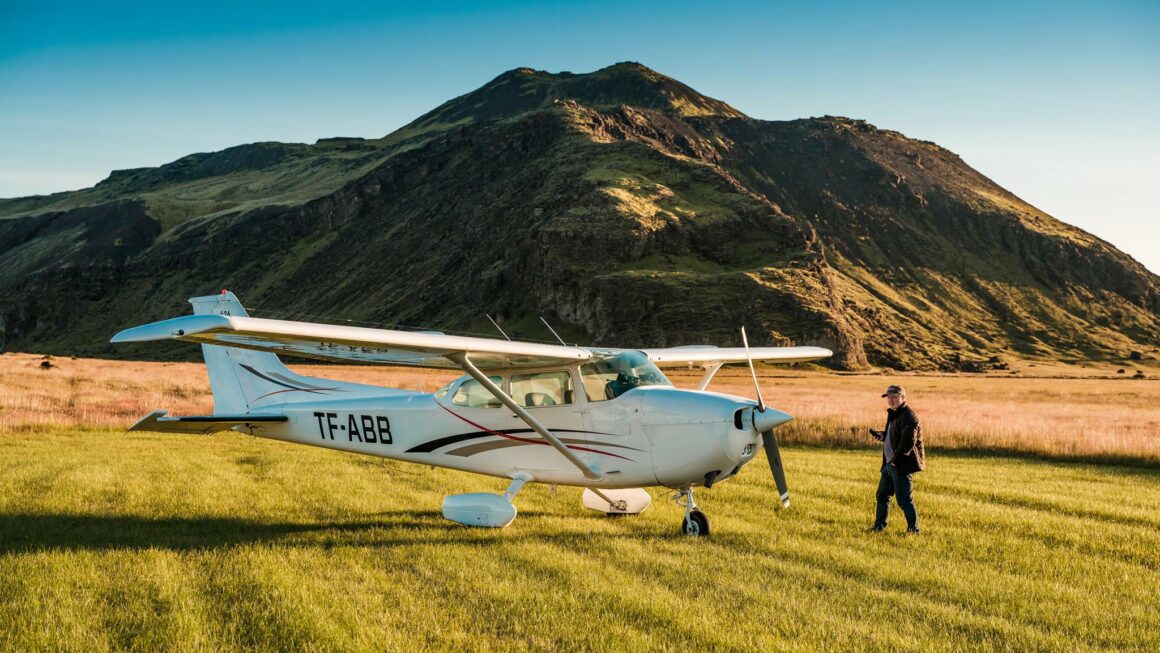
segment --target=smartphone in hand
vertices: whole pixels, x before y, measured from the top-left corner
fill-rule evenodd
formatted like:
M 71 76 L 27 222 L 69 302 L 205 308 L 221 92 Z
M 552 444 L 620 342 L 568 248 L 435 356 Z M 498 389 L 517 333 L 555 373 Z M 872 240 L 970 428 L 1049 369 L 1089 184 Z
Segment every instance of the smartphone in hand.
M 885 435 L 884 431 L 880 431 L 873 429 L 869 429 L 870 435 L 875 439 L 879 441 L 884 441 Z

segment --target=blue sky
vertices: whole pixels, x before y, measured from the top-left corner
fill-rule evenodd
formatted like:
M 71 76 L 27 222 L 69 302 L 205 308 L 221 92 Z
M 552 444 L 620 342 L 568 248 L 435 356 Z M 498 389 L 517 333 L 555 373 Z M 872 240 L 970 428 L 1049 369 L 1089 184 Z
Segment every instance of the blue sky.
M 380 137 L 445 101 L 516 67 L 587 72 L 622 60 L 639 61 L 758 118 L 773 120 L 832 114 L 854 117 L 947 147 L 984 174 L 1051 215 L 1098 235 L 1160 273 L 1160 217 L 1155 196 L 1160 189 L 1160 2 L 905 3 L 588 2 L 219 2 L 176 3 L 138 2 L 68 3 L 0 0 L 0 198 L 88 187 L 115 169 L 159 165 L 190 153 L 264 140 L 307 142 L 330 136 Z

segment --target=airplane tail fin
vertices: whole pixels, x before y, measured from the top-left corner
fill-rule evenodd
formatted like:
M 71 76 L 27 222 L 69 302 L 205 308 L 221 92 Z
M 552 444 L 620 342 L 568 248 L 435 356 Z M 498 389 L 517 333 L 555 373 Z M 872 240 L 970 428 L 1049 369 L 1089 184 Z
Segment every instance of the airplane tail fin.
M 349 391 L 351 384 L 304 377 L 289 370 L 274 353 L 249 350 L 242 348 L 203 344 L 202 349 L 214 399 L 214 415 L 242 415 L 256 408 L 310 398 L 318 399 Z M 214 314 L 247 318 L 247 312 L 233 293 L 223 289 L 222 294 L 191 298 L 194 314 Z

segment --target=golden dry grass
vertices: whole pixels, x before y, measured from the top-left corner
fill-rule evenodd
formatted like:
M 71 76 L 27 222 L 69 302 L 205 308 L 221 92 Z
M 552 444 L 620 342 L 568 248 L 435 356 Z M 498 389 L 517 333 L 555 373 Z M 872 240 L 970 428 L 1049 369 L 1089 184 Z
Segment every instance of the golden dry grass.
M 796 416 L 782 435 L 787 442 L 848 446 L 870 445 L 864 429 L 881 426 L 885 413 L 880 391 L 889 383 L 903 383 L 922 422 L 928 446 L 935 449 L 967 449 L 1028 453 L 1060 458 L 1135 461 L 1160 465 L 1160 380 L 1135 380 L 1078 370 L 1078 378 L 1025 378 L 1002 375 L 841 375 L 770 367 L 760 372 L 763 392 L 768 403 Z M 37 432 L 60 428 L 114 428 L 127 426 L 151 410 L 163 408 L 174 414 L 207 414 L 212 412 L 212 399 L 202 363 L 153 363 L 83 359 L 54 359 L 54 367 L 43 371 L 39 354 L 0 354 L 0 432 Z M 298 372 L 314 376 L 426 391 L 433 391 L 458 375 L 453 372 L 360 366 L 295 366 Z M 749 397 L 754 393 L 746 368 L 730 368 L 719 373 L 709 389 Z M 700 373 L 680 371 L 669 374 L 679 387 L 695 386 Z
M 200 363 L 173 363 L 54 358 L 50 369 L 42 369 L 43 357 L 36 354 L 0 353 L 0 432 L 36 432 L 63 428 L 103 428 L 128 426 L 152 410 L 165 409 L 176 415 L 199 415 L 212 413 L 213 401 L 204 365 Z M 312 376 L 426 391 L 433 391 L 458 375 L 451 372 L 358 366 L 310 366 L 297 366 L 297 371 Z
M 1076 378 L 1024 378 L 994 375 L 902 375 L 762 374 L 761 383 L 767 402 L 795 416 L 783 435 L 787 440 L 805 444 L 846 445 L 868 444 L 867 427 L 881 428 L 885 418 L 885 402 L 880 395 L 887 385 L 895 382 L 907 388 L 909 402 L 919 416 L 928 447 L 939 449 L 964 449 L 1029 453 L 1057 458 L 1126 461 L 1160 464 L 1160 380 L 1083 376 Z M 753 397 L 752 382 L 746 369 L 723 370 L 709 389 Z M 674 374 L 674 381 L 682 386 L 691 381 L 695 374 Z

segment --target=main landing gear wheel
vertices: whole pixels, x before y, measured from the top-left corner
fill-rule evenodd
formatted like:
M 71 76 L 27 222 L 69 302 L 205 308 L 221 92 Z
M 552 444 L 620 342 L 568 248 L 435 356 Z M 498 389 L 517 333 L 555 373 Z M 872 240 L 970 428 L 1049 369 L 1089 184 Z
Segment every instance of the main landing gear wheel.
M 708 536 L 710 532 L 710 524 L 706 515 L 699 510 L 692 510 L 684 519 L 681 527 L 682 533 L 692 536 Z

